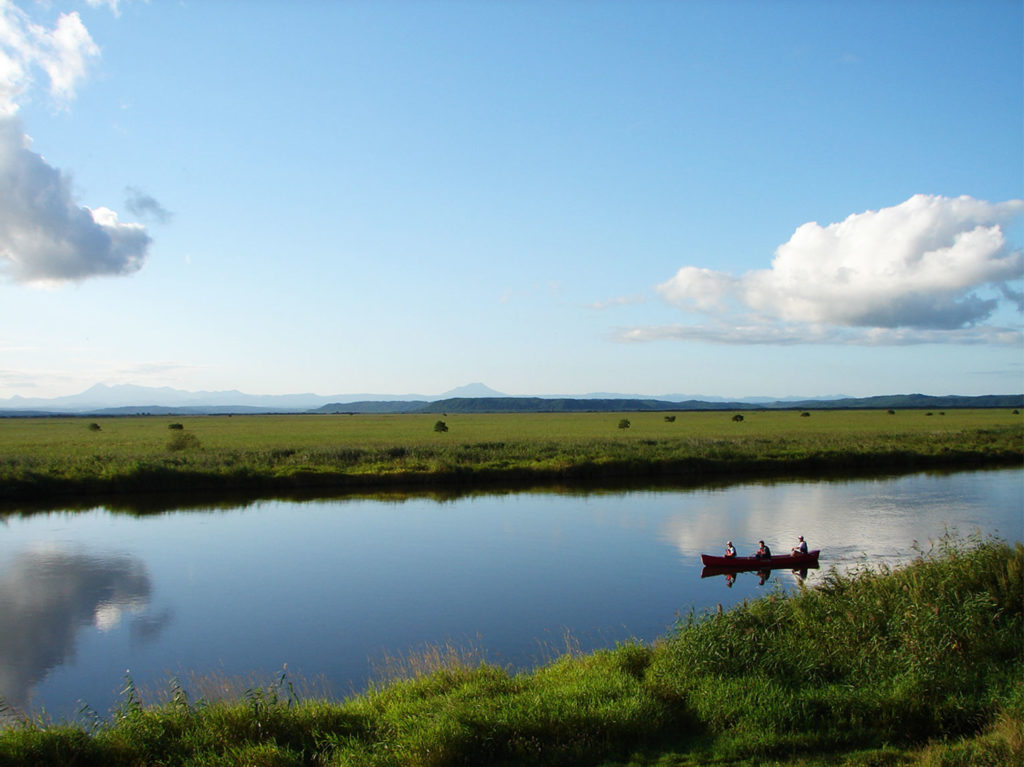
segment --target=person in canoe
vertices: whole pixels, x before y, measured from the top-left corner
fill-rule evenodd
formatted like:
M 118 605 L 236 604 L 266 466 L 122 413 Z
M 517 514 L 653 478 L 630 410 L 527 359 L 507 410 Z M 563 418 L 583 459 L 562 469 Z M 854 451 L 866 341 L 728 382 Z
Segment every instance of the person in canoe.
M 724 557 L 734 557 L 737 555 L 736 550 L 733 545 L 732 541 L 728 541 L 726 547 Z
M 792 550 L 793 555 L 800 554 L 808 554 L 808 546 L 804 538 L 801 534 L 798 538 L 799 542 L 798 546 L 794 547 Z
M 762 540 L 760 540 L 758 549 L 754 555 L 756 558 L 767 559 L 771 557 L 771 553 L 770 549 L 766 543 Z

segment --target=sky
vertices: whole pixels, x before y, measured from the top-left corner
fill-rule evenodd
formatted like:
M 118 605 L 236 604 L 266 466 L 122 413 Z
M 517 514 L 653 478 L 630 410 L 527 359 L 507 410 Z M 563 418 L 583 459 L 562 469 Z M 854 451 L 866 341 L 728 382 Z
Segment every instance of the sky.
M 1020 2 L 999 0 L 855 1 L 479 0 L 341 1 L 0 0 L 0 397 L 68 396 L 101 382 L 257 394 L 438 394 L 475 381 L 511 395 L 611 393 L 786 397 L 914 393 L 975 395 L 1024 392 L 1024 138 L 1024 11 Z

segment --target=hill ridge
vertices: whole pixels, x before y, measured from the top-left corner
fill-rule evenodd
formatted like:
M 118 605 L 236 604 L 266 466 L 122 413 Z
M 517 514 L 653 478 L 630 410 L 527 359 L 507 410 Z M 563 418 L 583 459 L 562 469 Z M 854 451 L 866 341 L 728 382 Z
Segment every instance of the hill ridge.
M 681 402 L 652 399 L 622 398 L 597 399 L 526 397 L 460 397 L 441 399 L 430 402 L 387 402 L 367 401 L 348 403 L 331 403 L 308 412 L 317 413 L 494 413 L 549 412 L 621 412 L 723 410 L 847 409 L 988 408 L 1024 408 L 1024 394 L 967 396 L 910 394 L 824 400 L 778 401 L 763 403 L 740 401 L 720 401 L 689 400 Z

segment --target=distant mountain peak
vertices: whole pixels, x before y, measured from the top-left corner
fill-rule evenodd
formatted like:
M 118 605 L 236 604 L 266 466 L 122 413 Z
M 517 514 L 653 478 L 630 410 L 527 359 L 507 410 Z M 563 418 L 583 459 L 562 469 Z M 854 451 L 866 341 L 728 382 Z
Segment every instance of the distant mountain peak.
M 43 413 L 162 412 L 218 413 L 231 412 L 413 412 L 418 406 L 446 400 L 445 408 L 457 412 L 491 412 L 575 410 L 600 409 L 613 406 L 618 409 L 696 409 L 750 407 L 765 409 L 785 407 L 899 408 L 964 407 L 1021 407 L 1022 395 L 945 396 L 939 397 L 919 394 L 863 397 L 771 398 L 745 398 L 741 400 L 725 400 L 719 397 L 668 395 L 658 398 L 641 395 L 602 394 L 572 395 L 536 395 L 529 397 L 501 393 L 479 382 L 473 382 L 435 396 L 359 394 L 335 395 L 296 394 L 276 395 L 250 395 L 237 391 L 186 391 L 165 386 L 157 388 L 126 384 L 97 383 L 80 394 L 49 398 L 28 398 L 18 395 L 0 401 L 0 415 L 30 411 Z
M 504 397 L 509 396 L 490 388 L 481 382 L 475 382 L 464 385 L 443 393 L 439 395 L 439 399 L 460 398 Z

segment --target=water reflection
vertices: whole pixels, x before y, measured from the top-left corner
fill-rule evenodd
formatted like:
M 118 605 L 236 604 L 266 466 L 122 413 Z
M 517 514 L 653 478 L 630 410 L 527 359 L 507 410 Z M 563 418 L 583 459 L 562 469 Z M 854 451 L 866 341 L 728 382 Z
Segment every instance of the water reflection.
M 895 563 L 913 558 L 912 542 L 941 535 L 946 524 L 1024 540 L 1021 511 L 1024 472 L 1017 470 L 834 482 L 766 482 L 679 491 L 658 487 L 635 492 L 473 494 L 456 501 L 435 496 L 248 502 L 233 508 L 187 506 L 168 514 L 159 503 L 136 515 L 120 508 L 65 513 L 0 515 L 0 696 L 70 716 L 82 700 L 98 712 L 111 709 L 127 668 L 138 685 L 157 689 L 170 674 L 270 675 L 285 664 L 299 677 L 327 679 L 336 690 L 362 690 L 373 674 L 369 660 L 471 641 L 498 664 L 521 669 L 550 658 L 548 638 L 571 635 L 583 651 L 632 638 L 649 641 L 665 634 L 677 616 L 728 607 L 806 578 L 812 587 L 833 567 L 856 567 L 863 561 Z M 728 539 L 745 555 L 763 538 L 780 554 L 795 545 L 800 534 L 821 554 L 821 570 L 752 572 L 702 579 L 700 552 L 717 553 Z M 95 556 L 114 547 L 127 556 Z
M 726 585 L 730 588 L 734 585 L 739 574 L 755 574 L 759 586 L 763 586 L 769 581 L 774 570 L 789 570 L 796 582 L 801 583 L 806 580 L 810 571 L 819 569 L 817 565 L 800 569 L 792 569 L 787 565 L 775 567 L 762 567 L 725 568 L 709 566 L 703 567 L 700 575 L 702 579 L 720 576 L 724 578 Z
M 24 708 L 34 687 L 50 670 L 74 657 L 77 636 L 84 627 L 93 627 L 101 632 L 112 632 L 127 618 L 132 618 L 132 630 L 144 633 L 160 630 L 161 618 L 155 623 L 133 619 L 147 609 L 151 588 L 150 580 L 142 563 L 133 557 L 118 555 L 103 557 L 55 549 L 36 549 L 17 554 L 0 573 L 0 626 L 6 627 L 0 634 L 0 697 L 15 708 Z
M 520 496 L 527 494 L 586 497 L 650 491 L 679 492 L 726 490 L 740 486 L 772 487 L 782 484 L 809 482 L 830 484 L 856 482 L 864 480 L 886 481 L 895 479 L 906 474 L 880 475 L 877 471 L 854 470 L 817 473 L 810 480 L 804 475 L 758 478 L 741 474 L 709 477 L 692 476 L 671 478 L 607 479 L 597 482 L 584 479 L 551 483 L 490 483 L 483 487 L 458 485 L 437 487 L 432 485 L 374 489 L 292 489 L 276 492 L 258 490 L 249 492 L 205 490 L 201 489 L 178 493 L 172 492 L 88 496 L 76 501 L 61 497 L 41 501 L 15 500 L 0 500 L 0 523 L 8 516 L 28 516 L 56 511 L 83 511 L 100 508 L 110 512 L 135 516 L 143 516 L 190 511 L 227 511 L 255 507 L 270 501 L 280 501 L 299 504 L 333 501 L 378 501 L 391 504 L 429 499 L 442 503 L 452 503 L 481 497 Z M 956 472 L 935 470 L 923 472 L 921 476 L 942 477 Z M 1004 471 L 1004 466 L 976 470 L 992 473 Z
M 1019 484 L 1015 491 L 1018 498 L 1002 501 L 993 496 L 997 475 L 978 473 L 947 480 L 922 474 L 893 480 L 888 478 L 844 483 L 792 483 L 775 485 L 770 492 L 752 493 L 713 491 L 699 493 L 699 510 L 686 509 L 665 519 L 660 534 L 662 539 L 673 544 L 687 559 L 705 553 L 721 554 L 727 540 L 733 540 L 740 555 L 753 555 L 758 540 L 764 539 L 776 552 L 788 552 L 797 542 L 797 535 L 805 535 L 810 548 L 822 550 L 823 567 L 835 566 L 844 569 L 868 562 L 873 565 L 897 565 L 907 560 L 908 549 L 916 541 L 926 550 L 930 541 L 942 536 L 945 523 L 956 519 L 954 532 L 967 536 L 982 528 L 988 533 L 1013 538 L 1019 534 L 1019 524 L 994 526 L 992 518 L 1003 515 L 1000 507 L 1019 502 Z

